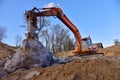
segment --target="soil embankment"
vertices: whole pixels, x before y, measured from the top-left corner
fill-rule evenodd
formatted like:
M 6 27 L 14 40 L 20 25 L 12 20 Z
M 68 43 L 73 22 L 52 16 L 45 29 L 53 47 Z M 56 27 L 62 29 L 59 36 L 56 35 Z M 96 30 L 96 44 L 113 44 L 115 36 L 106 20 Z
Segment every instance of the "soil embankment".
M 14 72 L 7 75 L 1 78 L 0 80 L 120 80 L 120 50 L 120 45 L 117 45 L 113 46 L 99 50 L 99 52 L 104 52 L 106 56 L 94 57 L 84 57 L 76 58 L 72 61 L 67 63 L 61 64 L 55 64 L 49 67 L 41 68 L 34 68 L 27 70 L 23 69 L 19 69 Z M 67 57 L 69 53 L 70 52 L 66 52 L 62 53 L 56 54 L 57 58 L 59 56 Z M 0 54 L 2 54 L 1 52 Z

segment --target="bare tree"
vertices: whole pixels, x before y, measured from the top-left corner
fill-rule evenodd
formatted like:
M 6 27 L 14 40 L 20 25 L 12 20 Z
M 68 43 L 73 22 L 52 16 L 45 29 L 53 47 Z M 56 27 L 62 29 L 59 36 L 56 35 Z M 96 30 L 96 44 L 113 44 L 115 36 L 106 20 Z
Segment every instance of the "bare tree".
M 0 41 L 1 43 L 3 39 L 7 37 L 6 34 L 6 28 L 1 26 L 0 27 Z
M 62 26 L 60 24 L 56 24 L 55 26 L 54 24 L 52 28 L 51 26 L 51 33 L 50 33 L 52 36 L 52 40 L 54 40 L 50 42 L 52 42 L 52 49 L 53 47 L 52 51 L 53 49 L 55 54 L 55 52 L 59 52 L 60 48 L 59 42 L 60 40 L 59 41 L 61 28 Z
M 51 45 L 51 49 L 49 49 L 53 52 L 55 52 L 55 45 L 54 40 L 55 42 L 55 38 L 54 34 L 50 34 L 51 36 L 51 41 L 50 39 Z
M 66 51 L 75 49 L 74 48 L 74 40 L 71 38 L 70 38 L 69 34 L 67 37 L 66 35 L 66 39 L 65 37 L 66 41 L 64 45 L 64 50 Z
M 68 30 L 64 28 L 59 24 L 55 24 L 57 25 L 53 25 L 51 28 L 47 28 L 43 30 L 41 30 L 41 36 L 40 36 L 44 42 L 47 49 L 53 52 L 54 53 L 60 52 L 65 50 L 69 50 L 73 49 L 74 45 L 73 43 L 73 39 L 70 38 L 69 34 L 69 30 Z
M 69 38 L 69 42 L 70 42 L 70 36 L 69 36 L 69 31 L 61 26 L 60 24 L 57 24 L 55 25 L 51 28 L 51 32 L 50 35 L 52 35 L 52 39 L 51 39 L 52 41 L 51 40 L 52 48 L 53 48 L 54 52 L 60 52 L 62 51 L 65 50 L 64 47 L 67 42 L 67 40 L 65 40 Z M 73 47 L 71 46 L 71 47 Z M 72 42 L 72 41 L 71 42 Z M 72 43 L 71 43 L 72 44 Z
M 16 35 L 18 36 L 15 36 L 15 41 L 16 47 L 20 47 L 22 44 L 22 37 L 20 35 Z
M 50 35 L 47 28 L 46 30 L 42 30 L 41 32 L 41 36 L 45 42 L 45 45 L 48 50 L 50 50 L 50 43 L 51 45 L 50 41 L 51 37 L 50 39 Z
M 40 31 L 45 27 L 50 26 L 50 22 L 47 18 L 43 16 L 44 17 L 39 17 L 37 18 L 38 22 L 37 20 L 38 26 L 38 30 Z

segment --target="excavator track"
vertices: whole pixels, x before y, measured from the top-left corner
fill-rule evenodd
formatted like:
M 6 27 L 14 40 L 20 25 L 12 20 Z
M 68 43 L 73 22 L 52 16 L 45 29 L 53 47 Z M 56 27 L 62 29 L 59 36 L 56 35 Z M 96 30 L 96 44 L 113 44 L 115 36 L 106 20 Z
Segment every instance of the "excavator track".
M 76 59 L 82 59 L 80 58 L 85 59 L 90 59 L 103 57 L 105 56 L 104 53 L 88 53 L 80 54 L 80 53 L 72 56 L 68 56 L 75 60 Z
M 104 53 L 85 53 L 83 54 L 79 54 L 78 53 L 79 57 L 92 56 L 104 56 Z

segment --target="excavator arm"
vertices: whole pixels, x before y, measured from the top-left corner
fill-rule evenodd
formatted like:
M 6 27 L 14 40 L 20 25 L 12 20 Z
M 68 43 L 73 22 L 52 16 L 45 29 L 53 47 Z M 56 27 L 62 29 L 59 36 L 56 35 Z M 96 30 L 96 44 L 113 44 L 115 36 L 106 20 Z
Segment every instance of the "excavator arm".
M 31 10 L 26 12 L 26 16 L 33 15 L 33 18 L 35 18 L 42 16 L 55 16 L 60 20 L 73 32 L 76 42 L 75 41 L 76 45 L 75 43 L 75 50 L 74 48 L 73 53 L 77 53 L 82 52 L 82 39 L 79 31 L 75 25 L 70 21 L 62 11 L 60 8 L 56 7 L 51 7 L 53 8 L 43 8 L 40 10 L 36 8 L 34 8 Z M 37 19 L 33 19 L 35 20 Z

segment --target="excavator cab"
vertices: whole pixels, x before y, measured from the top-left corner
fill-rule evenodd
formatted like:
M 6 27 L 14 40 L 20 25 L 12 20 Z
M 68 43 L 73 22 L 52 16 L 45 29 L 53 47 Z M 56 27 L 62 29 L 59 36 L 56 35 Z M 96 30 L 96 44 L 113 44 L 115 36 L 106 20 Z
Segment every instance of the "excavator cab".
M 92 52 L 96 52 L 98 50 L 97 45 L 95 45 L 93 44 L 91 39 L 89 35 L 88 37 L 84 38 L 82 38 L 82 51 L 83 53 Z

